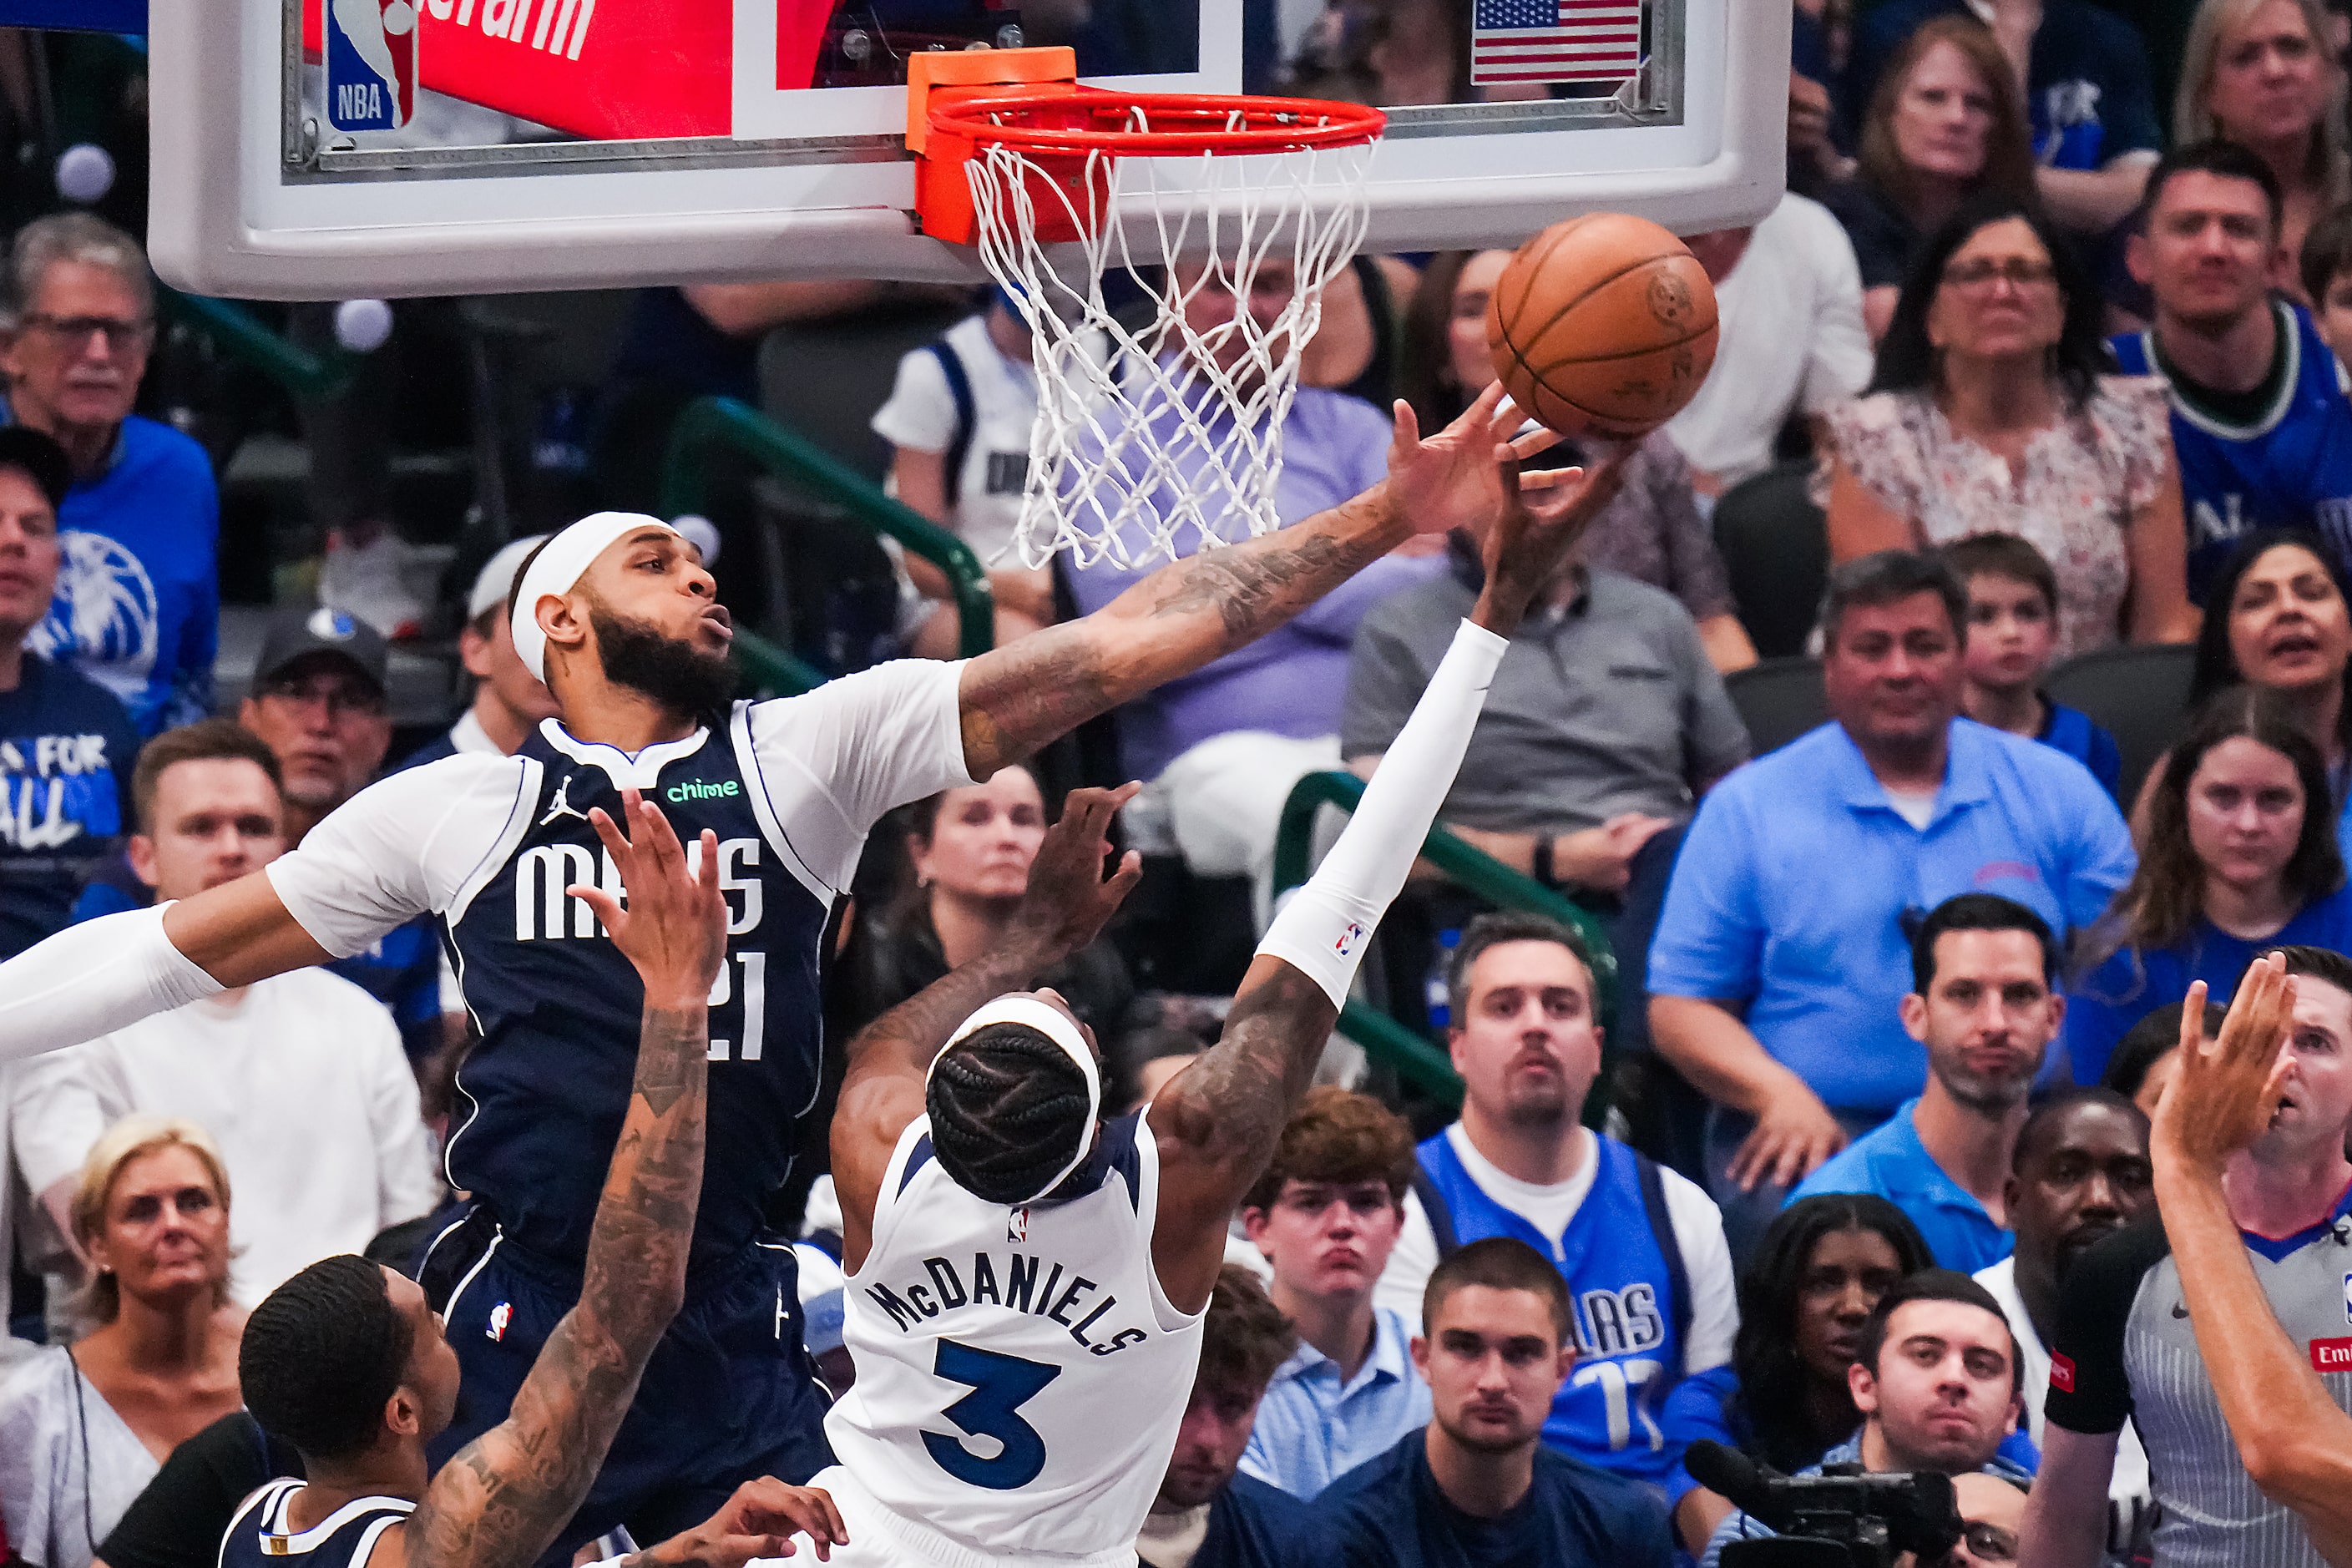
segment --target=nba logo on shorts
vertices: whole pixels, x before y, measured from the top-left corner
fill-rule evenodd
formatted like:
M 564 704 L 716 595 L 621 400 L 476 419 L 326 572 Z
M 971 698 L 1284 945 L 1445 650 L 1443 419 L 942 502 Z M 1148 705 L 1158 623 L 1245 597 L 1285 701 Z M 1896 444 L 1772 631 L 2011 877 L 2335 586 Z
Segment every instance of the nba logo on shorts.
M 323 12 L 326 110 L 329 123 L 339 131 L 386 131 L 403 128 L 411 120 L 417 80 L 417 38 L 419 14 L 415 0 L 320 0 Z
M 1349 921 L 1339 937 L 1334 942 L 1333 950 L 1336 955 L 1341 958 L 1350 957 L 1356 947 L 1367 934 L 1365 928 L 1359 922 Z
M 493 1308 L 489 1315 L 486 1335 L 494 1342 L 501 1341 L 509 1322 L 511 1315 L 511 1302 L 501 1301 Z

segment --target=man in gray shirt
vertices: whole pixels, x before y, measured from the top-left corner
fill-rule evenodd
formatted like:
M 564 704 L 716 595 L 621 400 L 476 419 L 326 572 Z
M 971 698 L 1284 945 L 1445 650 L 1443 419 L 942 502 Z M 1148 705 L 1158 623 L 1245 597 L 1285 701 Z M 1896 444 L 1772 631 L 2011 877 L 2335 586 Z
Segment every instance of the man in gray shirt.
M 1612 942 L 1621 967 L 1620 1031 L 1628 1045 L 1642 1036 L 1644 962 L 1677 845 L 1700 793 L 1748 757 L 1749 740 L 1687 612 L 1672 595 L 1612 572 L 1572 564 L 1512 636 L 1441 820 L 1487 855 L 1576 897 L 1613 904 Z M 1353 639 L 1341 726 L 1342 757 L 1367 777 L 1399 731 L 1483 584 L 1475 545 L 1459 536 L 1448 542 L 1452 570 L 1445 576 L 1387 597 L 1367 613 Z

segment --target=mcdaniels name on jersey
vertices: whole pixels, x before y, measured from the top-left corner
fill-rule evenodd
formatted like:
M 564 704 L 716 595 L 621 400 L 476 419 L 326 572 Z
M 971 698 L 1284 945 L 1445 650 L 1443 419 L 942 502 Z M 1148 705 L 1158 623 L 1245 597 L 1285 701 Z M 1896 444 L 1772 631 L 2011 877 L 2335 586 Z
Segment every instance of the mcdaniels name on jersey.
M 1101 1287 L 1059 1262 L 1024 1254 L 974 1251 L 964 1267 L 946 1256 L 922 1258 L 925 1279 L 893 1288 L 883 1284 L 869 1285 L 864 1292 L 904 1334 L 928 1320 L 968 1307 L 994 1306 L 1048 1319 L 1064 1326 L 1072 1340 L 1099 1358 L 1148 1341 L 1150 1331 L 1133 1326 L 1116 1328 L 1104 1322 L 1119 1306 L 1117 1295 L 1097 1295 Z

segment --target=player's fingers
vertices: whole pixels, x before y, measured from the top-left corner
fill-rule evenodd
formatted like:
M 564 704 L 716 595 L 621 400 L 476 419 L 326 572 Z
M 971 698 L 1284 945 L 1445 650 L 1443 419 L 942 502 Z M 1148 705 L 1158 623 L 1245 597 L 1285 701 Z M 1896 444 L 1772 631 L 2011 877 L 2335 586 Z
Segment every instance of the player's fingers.
M 588 818 L 591 826 L 614 858 L 616 865 L 625 866 L 630 846 L 625 837 L 602 806 L 590 808 Z
M 1565 437 L 1559 432 L 1537 424 L 1532 428 L 1517 429 L 1507 440 L 1515 454 L 1523 458 L 1537 456 L 1559 444 Z M 1560 470 L 1564 473 L 1581 474 L 1584 470 L 1580 468 Z
M 1522 494 L 1537 494 L 1570 486 L 1582 479 L 1584 470 L 1579 468 L 1521 471 L 1518 483 Z
M 714 830 L 706 827 L 699 836 L 700 858 L 695 873 L 698 885 L 707 900 L 719 900 L 719 841 Z
M 1123 900 L 1138 883 L 1142 874 L 1141 856 L 1138 850 L 1129 849 L 1123 857 L 1115 873 L 1104 885 L 1104 898 L 1114 907 Z
M 2203 1018 L 2208 993 L 2207 984 L 2200 979 L 2192 983 L 2183 1002 L 2178 1037 L 2178 1047 L 2183 1054 L 2183 1062 L 2195 1059 L 2201 1052 L 2203 1045 Z
M 651 868 L 658 879 L 666 883 L 683 879 L 685 873 L 685 852 L 676 832 L 666 816 L 653 802 L 639 800 L 635 809 L 638 820 L 636 840 L 638 847 L 650 859 Z
M 586 884 L 575 884 L 566 889 L 567 896 L 577 898 L 588 904 L 593 913 L 609 933 L 624 923 L 626 918 L 618 900 L 600 888 Z
M 1392 437 L 1392 456 L 1408 456 L 1417 448 L 1421 437 L 1416 416 L 1411 405 L 1403 399 L 1396 399 L 1392 405 L 1394 434 Z

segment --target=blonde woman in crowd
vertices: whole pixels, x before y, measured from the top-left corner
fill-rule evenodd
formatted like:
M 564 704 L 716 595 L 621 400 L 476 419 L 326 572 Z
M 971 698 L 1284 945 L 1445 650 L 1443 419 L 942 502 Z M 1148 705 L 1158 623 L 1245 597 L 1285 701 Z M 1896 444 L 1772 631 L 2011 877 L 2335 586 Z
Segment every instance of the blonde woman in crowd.
M 87 1568 L 100 1542 L 179 1443 L 241 1406 L 236 1358 L 245 1314 L 228 1301 L 230 1188 L 220 1152 L 202 1127 L 184 1120 L 135 1115 L 118 1121 L 92 1146 L 69 1207 L 74 1239 L 94 1270 L 83 1310 L 95 1327 L 77 1342 L 47 1348 L 19 1365 L 0 1390 L 0 1513 L 14 1552 L 35 1568 Z

